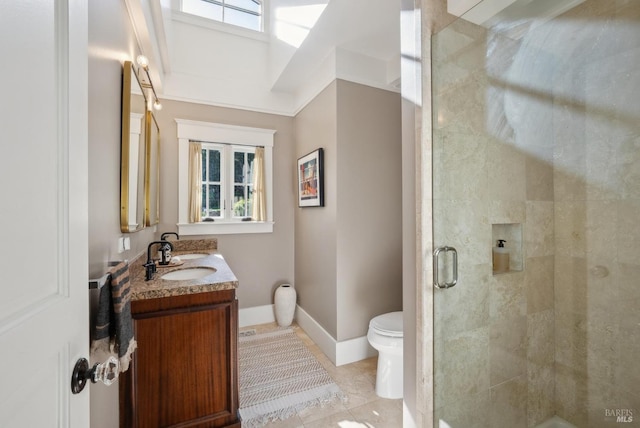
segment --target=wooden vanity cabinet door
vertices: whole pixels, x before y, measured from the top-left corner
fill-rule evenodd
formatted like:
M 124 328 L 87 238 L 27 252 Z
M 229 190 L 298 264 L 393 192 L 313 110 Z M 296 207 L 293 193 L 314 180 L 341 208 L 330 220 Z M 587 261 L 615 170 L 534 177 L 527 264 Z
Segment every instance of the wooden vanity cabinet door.
M 121 378 L 121 426 L 126 428 L 191 427 L 204 428 L 241 427 L 237 416 L 238 405 L 237 354 L 237 302 L 234 289 L 212 292 L 137 301 L 132 302 L 135 336 L 139 346 L 133 355 L 132 367 Z

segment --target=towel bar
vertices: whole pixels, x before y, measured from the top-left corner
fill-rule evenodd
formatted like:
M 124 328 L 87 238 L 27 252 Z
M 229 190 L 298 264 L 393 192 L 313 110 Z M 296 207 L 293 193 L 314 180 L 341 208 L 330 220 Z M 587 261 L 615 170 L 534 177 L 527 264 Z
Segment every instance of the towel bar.
M 110 279 L 111 275 L 110 273 L 105 273 L 102 277 L 94 279 L 89 279 L 89 289 L 99 289 L 103 287 L 107 282 Z M 108 266 L 112 267 L 117 265 L 123 261 L 110 261 L 112 262 L 108 262 Z M 124 260 L 125 263 L 128 263 L 128 260 Z
M 89 279 L 89 289 L 99 289 L 103 287 L 107 282 L 110 278 L 112 274 L 108 273 L 106 275 L 105 273 L 102 277 L 95 279 Z

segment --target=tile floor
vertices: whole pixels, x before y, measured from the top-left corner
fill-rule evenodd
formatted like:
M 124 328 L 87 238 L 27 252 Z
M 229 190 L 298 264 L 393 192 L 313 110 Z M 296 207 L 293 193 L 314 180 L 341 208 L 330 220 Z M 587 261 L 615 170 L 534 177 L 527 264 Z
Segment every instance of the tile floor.
M 375 393 L 375 381 L 377 357 L 337 367 L 322 352 L 319 348 L 300 327 L 294 324 L 293 326 L 297 334 L 325 368 L 330 375 L 348 397 L 347 402 L 343 404 L 339 402 L 331 406 L 308 408 L 285 420 L 270 423 L 265 427 L 272 428 L 328 428 L 332 427 L 345 428 L 402 428 L 402 399 L 393 400 L 380 398 Z M 262 325 L 243 327 L 240 331 L 254 329 L 259 333 L 277 328 L 277 324 L 271 323 Z

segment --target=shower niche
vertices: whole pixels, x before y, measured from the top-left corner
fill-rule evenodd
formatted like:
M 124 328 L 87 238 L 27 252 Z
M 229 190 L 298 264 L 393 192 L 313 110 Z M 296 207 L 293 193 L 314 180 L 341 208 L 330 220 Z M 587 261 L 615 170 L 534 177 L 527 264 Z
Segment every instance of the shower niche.
M 520 223 L 501 223 L 499 224 L 492 224 L 492 248 L 493 274 L 496 275 L 522 271 L 524 267 L 522 224 Z

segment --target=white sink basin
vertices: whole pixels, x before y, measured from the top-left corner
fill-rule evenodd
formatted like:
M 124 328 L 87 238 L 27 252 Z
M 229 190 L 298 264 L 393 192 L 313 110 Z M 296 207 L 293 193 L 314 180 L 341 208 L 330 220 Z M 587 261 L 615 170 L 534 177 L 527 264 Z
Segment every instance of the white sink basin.
M 194 253 L 190 254 L 179 254 L 174 256 L 177 257 L 181 260 L 189 260 L 203 258 L 207 256 L 208 254 L 197 253 Z
M 216 270 L 213 268 L 201 267 L 192 268 L 182 269 L 170 272 L 161 276 L 161 279 L 168 280 L 186 280 L 197 279 L 213 274 Z

